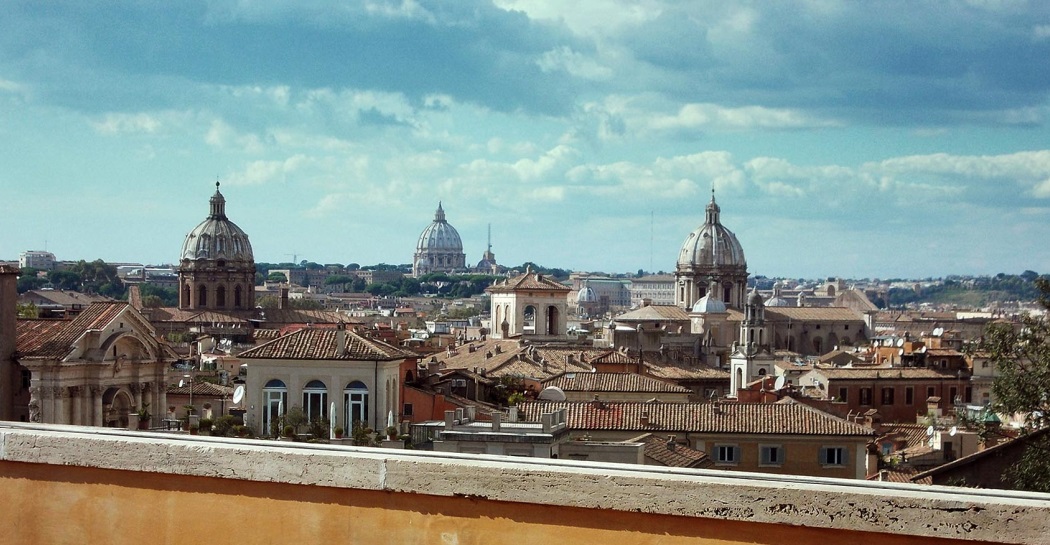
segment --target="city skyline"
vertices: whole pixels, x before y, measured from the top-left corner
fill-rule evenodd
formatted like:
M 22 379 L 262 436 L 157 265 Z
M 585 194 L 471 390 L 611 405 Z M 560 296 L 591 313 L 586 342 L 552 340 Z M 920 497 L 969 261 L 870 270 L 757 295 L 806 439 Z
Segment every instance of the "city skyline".
M 724 225 L 738 235 L 752 275 L 794 277 L 901 278 L 1050 270 L 1050 248 L 1045 244 L 1050 208 L 1050 71 L 1050 5 L 1034 2 L 958 2 L 951 10 L 933 4 L 805 2 L 766 4 L 678 3 L 534 2 L 371 2 L 352 7 L 320 0 L 304 4 L 211 2 L 172 5 L 16 4 L 0 22 L 0 175 L 5 214 L 1 222 L 0 257 L 47 248 L 59 257 L 173 264 L 187 232 L 206 215 L 215 180 L 222 182 L 229 217 L 250 235 L 257 262 L 307 260 L 322 263 L 410 263 L 418 234 L 431 222 L 439 201 L 463 240 L 468 265 L 481 260 L 489 223 L 497 262 L 513 266 L 526 261 L 587 272 L 672 271 L 683 241 L 702 221 L 714 187 Z

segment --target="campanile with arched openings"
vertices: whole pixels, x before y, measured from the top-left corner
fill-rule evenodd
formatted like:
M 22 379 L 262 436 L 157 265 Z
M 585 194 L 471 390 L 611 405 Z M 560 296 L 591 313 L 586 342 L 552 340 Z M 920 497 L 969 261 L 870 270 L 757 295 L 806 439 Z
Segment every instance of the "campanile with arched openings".
M 485 290 L 490 294 L 491 337 L 502 339 L 518 337 L 530 337 L 550 339 L 564 337 L 567 333 L 567 296 L 571 289 L 557 281 L 540 273 L 534 272 L 529 267 L 524 274 L 498 282 Z
M 247 234 L 226 216 L 226 201 L 219 189 L 220 184 L 216 181 L 216 191 L 210 199 L 210 213 L 205 219 L 187 234 L 182 249 L 178 268 L 179 284 L 179 308 L 186 310 L 211 310 L 220 311 L 253 310 L 255 306 L 255 294 L 254 289 L 256 269 L 252 249 Z

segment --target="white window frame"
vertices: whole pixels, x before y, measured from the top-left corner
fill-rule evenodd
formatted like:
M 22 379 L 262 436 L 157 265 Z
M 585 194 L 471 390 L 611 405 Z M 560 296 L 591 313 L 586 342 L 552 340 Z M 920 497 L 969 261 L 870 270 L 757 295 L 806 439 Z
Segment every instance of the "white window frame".
M 345 429 L 352 430 L 355 422 L 353 417 L 356 413 L 363 417 L 355 421 L 360 421 L 367 427 L 371 426 L 369 415 L 370 393 L 366 384 L 361 381 L 353 381 L 344 388 L 344 419 Z M 363 387 L 354 385 L 360 383 Z
M 819 461 L 823 467 L 843 467 L 847 465 L 848 455 L 848 449 L 843 446 L 825 446 L 820 448 Z
M 259 433 L 267 437 L 271 432 L 272 422 L 284 415 L 279 411 L 283 408 L 286 412 L 288 408 L 287 399 L 287 388 L 284 382 L 276 379 L 267 382 L 262 391 L 263 397 L 262 428 Z M 277 430 L 278 434 L 282 430 Z
M 738 465 L 740 461 L 740 450 L 738 445 L 734 444 L 715 444 L 713 449 L 715 465 Z
M 311 380 L 303 390 L 303 409 L 306 414 L 308 422 L 312 422 L 316 419 L 319 421 L 327 418 L 328 404 L 328 393 L 327 386 L 323 381 L 317 380 Z M 314 409 L 317 409 L 318 414 L 314 414 Z
M 759 465 L 765 467 L 779 467 L 783 465 L 785 460 L 785 451 L 783 446 L 779 444 L 763 444 L 759 446 Z M 776 453 L 776 459 L 769 455 L 774 452 Z

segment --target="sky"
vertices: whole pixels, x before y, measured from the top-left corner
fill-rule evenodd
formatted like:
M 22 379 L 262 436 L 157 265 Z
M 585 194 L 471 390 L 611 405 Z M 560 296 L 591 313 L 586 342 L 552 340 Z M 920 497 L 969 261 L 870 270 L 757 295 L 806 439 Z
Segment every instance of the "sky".
M 176 262 L 185 234 L 206 217 L 215 182 L 220 180 L 229 218 L 248 233 L 259 262 L 410 263 L 419 234 L 432 221 L 439 201 L 463 241 L 468 264 L 482 259 L 489 225 L 496 261 L 513 267 L 526 261 L 578 271 L 672 271 L 686 236 L 700 225 L 714 189 L 723 224 L 739 237 L 752 274 L 780 277 L 912 278 L 1050 270 L 1050 2 L 1013 0 L 836 2 L 823 0 L 742 2 L 573 0 L 341 1 L 337 0 L 136 2 L 4 2 L 0 33 L 0 259 L 16 259 L 21 251 L 48 249 L 59 258 L 159 264 Z

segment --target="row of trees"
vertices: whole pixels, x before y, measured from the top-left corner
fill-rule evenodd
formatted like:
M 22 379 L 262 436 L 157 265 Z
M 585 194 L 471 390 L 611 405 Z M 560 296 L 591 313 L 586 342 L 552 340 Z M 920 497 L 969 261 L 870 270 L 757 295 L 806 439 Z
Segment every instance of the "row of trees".
M 925 302 L 931 303 L 954 304 L 964 306 L 983 306 L 995 301 L 1032 301 L 1040 296 L 1037 280 L 1050 280 L 1050 275 L 1040 275 L 1033 271 L 1026 271 L 1019 275 L 1011 275 L 1000 273 L 994 276 L 969 278 L 948 277 L 942 283 L 918 289 L 910 289 L 894 288 L 889 291 L 886 303 L 891 307 L 899 307 L 910 304 Z
M 91 262 L 82 260 L 72 264 L 62 270 L 51 270 L 42 275 L 40 270 L 29 268 L 23 269 L 17 287 L 19 293 L 46 287 L 51 287 L 55 289 L 68 290 L 101 295 L 118 299 L 126 297 L 126 289 L 117 274 L 116 267 L 99 259 Z

